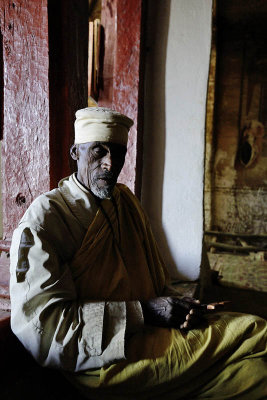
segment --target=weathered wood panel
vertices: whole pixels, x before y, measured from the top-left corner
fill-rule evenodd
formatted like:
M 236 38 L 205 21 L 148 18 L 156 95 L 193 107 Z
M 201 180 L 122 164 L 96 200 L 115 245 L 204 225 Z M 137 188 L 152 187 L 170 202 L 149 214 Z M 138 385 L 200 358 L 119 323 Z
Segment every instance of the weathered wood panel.
M 70 163 L 69 148 L 73 141 L 73 124 L 75 111 L 79 108 L 85 107 L 87 103 L 87 60 L 88 38 L 88 0 L 46 1 L 10 1 L 0 0 L 0 10 L 1 30 L 3 38 L 4 108 L 2 159 L 3 237 L 0 246 L 2 250 L 8 250 L 12 233 L 26 209 L 39 194 L 49 190 L 57 185 L 58 180 L 71 173 L 73 167 Z
M 32 201 L 39 193 L 49 190 L 50 186 L 49 169 L 50 158 L 49 151 L 49 95 L 48 72 L 49 64 L 47 4 L 47 0 L 33 1 L 11 1 L 1 0 L 0 7 L 1 30 L 3 38 L 4 102 L 4 123 L 3 130 L 2 163 L 3 231 L 3 240 L 11 237 L 14 228 L 25 211 Z
M 120 175 L 119 180 L 129 186 L 132 191 L 139 195 L 141 190 L 142 144 L 143 107 L 143 69 L 142 65 L 143 57 L 141 37 L 142 37 L 142 27 L 143 7 L 142 0 L 103 0 L 102 5 L 101 22 L 104 28 L 104 51 L 102 87 L 99 98 L 99 105 L 111 107 L 127 115 L 133 119 L 135 123 L 130 132 L 129 138 L 127 155 L 124 167 Z

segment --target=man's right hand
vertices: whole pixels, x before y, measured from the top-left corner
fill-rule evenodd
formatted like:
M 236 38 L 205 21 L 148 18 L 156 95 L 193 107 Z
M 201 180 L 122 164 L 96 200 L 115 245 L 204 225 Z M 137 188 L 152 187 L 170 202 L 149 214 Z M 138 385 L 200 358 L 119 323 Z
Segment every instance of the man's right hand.
M 148 324 L 161 327 L 169 327 L 189 330 L 194 328 L 201 324 L 204 320 L 204 314 L 208 313 L 215 310 L 222 309 L 224 306 L 225 302 L 206 304 L 200 304 L 199 300 L 192 299 L 187 297 L 180 299 L 176 297 L 158 297 L 147 301 L 141 302 L 141 306 L 142 306 L 145 324 Z

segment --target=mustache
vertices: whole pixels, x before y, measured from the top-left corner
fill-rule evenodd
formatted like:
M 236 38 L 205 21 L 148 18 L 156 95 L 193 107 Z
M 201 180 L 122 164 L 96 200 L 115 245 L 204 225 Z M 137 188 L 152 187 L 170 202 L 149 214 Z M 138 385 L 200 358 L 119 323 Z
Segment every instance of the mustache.
M 115 176 L 113 172 L 111 171 L 107 171 L 103 172 L 103 173 L 96 176 L 96 179 L 101 179 L 114 180 L 115 178 Z

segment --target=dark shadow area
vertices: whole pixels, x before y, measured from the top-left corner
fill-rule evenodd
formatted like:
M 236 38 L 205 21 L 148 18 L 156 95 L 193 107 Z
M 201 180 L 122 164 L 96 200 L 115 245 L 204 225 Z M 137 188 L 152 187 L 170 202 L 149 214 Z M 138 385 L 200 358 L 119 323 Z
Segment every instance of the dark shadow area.
M 88 98 L 87 87 L 88 89 L 87 76 L 88 52 L 88 18 L 89 12 L 88 5 L 88 1 L 84 0 L 78 1 L 73 0 L 61 1 L 56 1 L 48 0 L 48 7 L 49 37 L 49 81 L 50 124 L 51 168 L 50 175 L 51 187 L 55 187 L 60 179 L 70 174 L 76 167 L 69 155 L 69 150 L 74 138 L 74 122 L 76 110 L 87 106 Z
M 1 398 L 11 400 L 37 400 L 86 400 L 63 376 L 59 371 L 39 366 L 29 353 L 26 351 L 22 345 L 11 331 L 9 317 L 3 322 L 1 321 L 0 339 L 1 361 L 0 369 L 1 379 Z
M 206 288 L 206 289 L 202 295 L 202 302 L 205 303 L 220 301 L 224 301 L 226 300 L 230 302 L 226 307 L 225 310 L 234 312 L 238 312 L 250 314 L 259 316 L 266 319 L 267 317 L 266 292 L 262 292 L 253 290 L 248 290 L 240 289 L 232 287 L 224 287 L 217 283 L 217 278 L 215 275 L 212 285 Z

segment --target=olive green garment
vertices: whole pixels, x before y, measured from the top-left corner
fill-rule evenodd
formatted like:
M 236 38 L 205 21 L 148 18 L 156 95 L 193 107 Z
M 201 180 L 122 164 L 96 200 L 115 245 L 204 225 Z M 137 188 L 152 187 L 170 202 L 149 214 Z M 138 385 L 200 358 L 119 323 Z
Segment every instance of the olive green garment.
M 179 330 L 148 327 L 132 336 L 128 341 L 126 349 L 126 360 L 94 370 L 65 375 L 90 399 L 174 399 L 208 399 L 263 399 L 267 394 L 265 386 L 266 372 L 264 357 L 266 353 L 266 323 L 263 319 L 249 315 L 233 313 L 218 313 L 208 317 L 205 325 L 186 333 Z M 151 232 L 138 202 L 126 187 L 120 185 L 114 194 L 115 205 L 108 202 L 103 202 L 87 232 L 80 250 L 76 254 L 71 264 L 72 271 L 76 271 L 76 287 L 85 295 L 88 289 L 94 299 L 119 300 L 145 299 L 160 294 L 166 282 L 166 273 Z M 101 271 L 96 266 L 96 261 L 101 262 Z M 95 279 L 89 280 L 90 275 Z
M 207 318 L 207 325 L 184 333 L 178 330 L 148 327 L 142 332 L 133 336 L 128 345 L 127 360 L 96 371 L 88 371 L 67 377 L 90 399 L 101 399 L 120 400 L 124 399 L 157 400 L 166 399 L 170 400 L 185 399 L 209 399 L 224 400 L 228 399 L 257 400 L 267 398 L 266 380 L 267 376 L 266 363 L 266 323 L 263 319 L 249 315 L 233 313 L 226 314 L 218 313 Z

